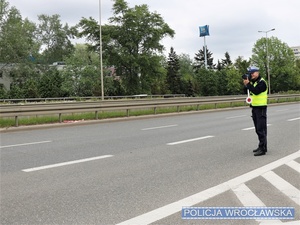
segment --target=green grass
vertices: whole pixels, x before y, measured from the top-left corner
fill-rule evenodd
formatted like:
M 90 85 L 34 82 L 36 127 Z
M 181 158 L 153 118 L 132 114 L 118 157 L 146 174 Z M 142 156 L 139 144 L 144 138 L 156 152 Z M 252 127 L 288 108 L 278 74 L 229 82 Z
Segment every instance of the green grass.
M 245 106 L 247 104 L 244 102 L 236 102 L 232 103 L 225 103 L 211 104 L 187 106 L 173 107 L 169 107 L 157 108 L 155 111 L 153 108 L 133 110 L 129 110 L 129 116 L 137 116 L 159 114 L 163 114 L 181 112 L 186 112 L 200 110 L 206 110 L 218 108 L 228 108 Z M 46 115 L 44 116 L 35 116 L 19 117 L 18 124 L 20 126 L 44 124 L 59 123 L 59 115 Z M 84 120 L 92 120 L 96 119 L 96 115 L 94 112 L 84 113 L 62 114 L 62 123 L 74 122 Z M 127 111 L 123 110 L 124 111 L 104 111 L 98 113 L 98 119 L 117 118 L 127 117 Z M 0 118 L 0 127 L 2 128 L 11 127 L 15 126 L 15 118 Z M 295 99 L 289 99 L 269 100 L 269 104 L 287 102 L 293 102 L 300 101 L 300 97 Z

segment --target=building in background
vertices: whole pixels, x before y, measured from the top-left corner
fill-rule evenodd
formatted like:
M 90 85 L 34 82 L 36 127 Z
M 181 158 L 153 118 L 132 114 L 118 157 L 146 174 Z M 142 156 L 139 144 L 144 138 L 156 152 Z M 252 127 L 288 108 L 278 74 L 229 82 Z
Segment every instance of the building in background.
M 300 59 L 300 46 L 295 46 L 297 47 L 291 47 L 291 48 L 293 51 L 296 58 L 296 59 Z
M 4 64 L 0 63 L 0 88 L 3 88 L 8 91 L 9 89 L 10 91 L 10 85 L 12 81 L 11 76 L 10 78 L 10 73 L 12 69 L 14 66 L 14 64 Z

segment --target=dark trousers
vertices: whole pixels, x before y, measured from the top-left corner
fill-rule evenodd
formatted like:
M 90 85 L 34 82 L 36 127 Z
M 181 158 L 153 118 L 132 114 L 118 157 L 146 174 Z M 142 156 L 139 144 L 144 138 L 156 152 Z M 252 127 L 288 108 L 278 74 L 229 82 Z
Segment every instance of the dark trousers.
M 252 116 L 255 128 L 256 134 L 258 135 L 259 143 L 258 147 L 263 148 L 261 149 L 267 150 L 267 108 L 261 107 L 263 108 L 257 107 L 253 107 L 252 110 Z

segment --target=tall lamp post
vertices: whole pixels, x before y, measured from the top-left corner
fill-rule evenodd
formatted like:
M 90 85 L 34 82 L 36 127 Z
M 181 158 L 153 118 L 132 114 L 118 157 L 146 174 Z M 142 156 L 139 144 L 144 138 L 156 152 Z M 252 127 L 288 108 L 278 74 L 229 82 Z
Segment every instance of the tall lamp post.
M 103 70 L 102 49 L 102 32 L 101 25 L 102 27 L 101 20 L 101 0 L 99 0 L 99 43 L 100 47 L 99 51 L 100 55 L 100 66 L 101 82 L 101 99 L 104 100 L 104 91 L 103 74 Z
M 270 79 L 269 62 L 268 47 L 268 35 L 267 37 L 268 32 L 274 31 L 275 29 L 274 27 L 273 29 L 265 31 L 258 31 L 258 32 L 267 34 L 266 35 L 266 52 L 267 66 L 267 70 L 268 84 L 269 94 L 271 94 L 271 90 Z

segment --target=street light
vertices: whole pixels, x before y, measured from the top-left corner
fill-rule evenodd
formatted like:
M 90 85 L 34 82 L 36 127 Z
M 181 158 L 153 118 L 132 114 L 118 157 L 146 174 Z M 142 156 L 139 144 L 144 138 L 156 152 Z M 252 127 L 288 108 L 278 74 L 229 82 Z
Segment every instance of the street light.
M 103 75 L 103 71 L 102 54 L 102 32 L 101 25 L 102 27 L 101 20 L 101 0 L 99 0 L 99 40 L 100 50 L 99 48 L 100 56 L 100 66 L 101 82 L 101 99 L 104 100 L 104 90 Z
M 274 27 L 273 29 L 266 31 L 257 31 L 261 33 L 262 32 L 266 34 L 266 50 L 267 66 L 267 70 L 268 84 L 269 94 L 271 94 L 271 90 L 270 79 L 269 64 L 268 48 L 268 35 L 267 37 L 268 32 L 274 31 L 275 29 Z

